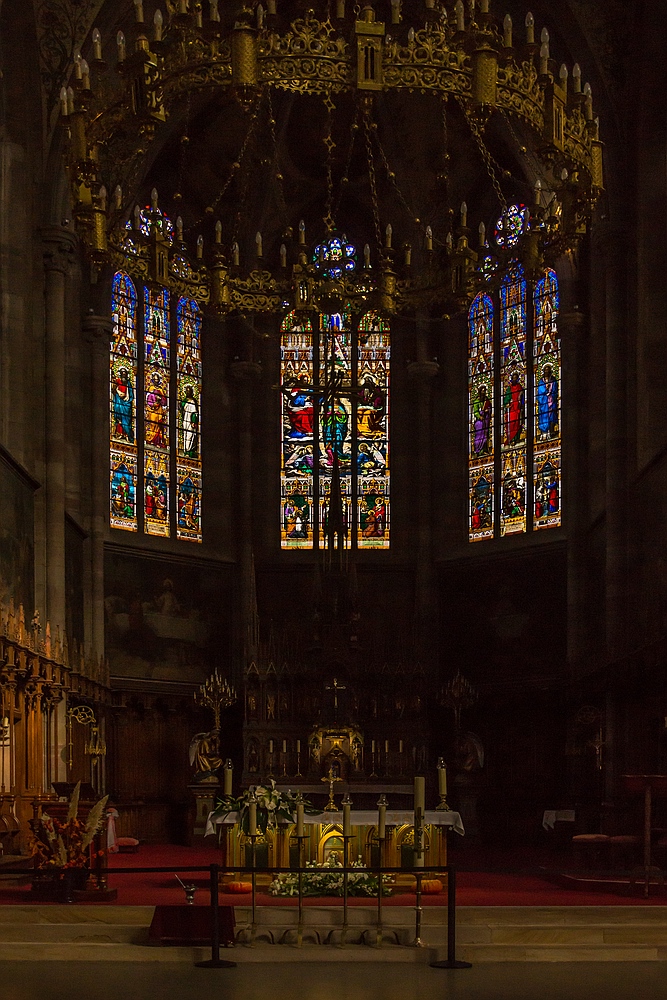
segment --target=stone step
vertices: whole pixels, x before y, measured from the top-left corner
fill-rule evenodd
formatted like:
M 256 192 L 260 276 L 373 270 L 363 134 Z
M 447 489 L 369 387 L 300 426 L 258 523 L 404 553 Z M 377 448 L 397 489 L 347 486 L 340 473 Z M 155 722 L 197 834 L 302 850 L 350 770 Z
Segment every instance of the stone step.
M 15 942 L 24 942 L 28 940 L 34 943 L 63 942 L 70 943 L 81 943 L 134 944 L 145 943 L 148 939 L 148 926 L 139 926 L 135 924 L 126 925 L 97 922 L 93 924 L 87 923 L 68 924 L 64 923 L 43 923 L 30 925 L 22 924 L 14 925 L 7 923 L 0 924 L 0 945 Z
M 474 964 L 505 962 L 598 962 L 621 961 L 627 962 L 662 961 L 667 960 L 667 946 L 628 944 L 601 945 L 571 944 L 537 944 L 533 945 L 517 944 L 494 945 L 490 944 L 469 944 L 457 947 L 457 959 L 470 962 Z M 444 958 L 445 954 L 441 952 L 439 957 Z

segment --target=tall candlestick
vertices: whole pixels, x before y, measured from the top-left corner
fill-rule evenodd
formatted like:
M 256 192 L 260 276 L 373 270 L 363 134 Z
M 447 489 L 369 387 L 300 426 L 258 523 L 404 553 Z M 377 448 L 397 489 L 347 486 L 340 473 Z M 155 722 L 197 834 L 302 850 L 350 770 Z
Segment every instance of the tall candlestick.
M 351 802 L 348 794 L 343 801 L 343 836 L 347 837 L 351 836 Z
M 415 776 L 414 781 L 414 808 L 415 816 L 419 816 L 422 821 L 425 809 L 425 778 L 422 776 Z
M 384 840 L 386 836 L 386 815 L 387 805 L 386 798 L 383 794 L 378 801 L 378 839 Z
M 297 837 L 304 837 L 304 803 L 301 801 L 297 801 L 297 822 L 296 827 Z

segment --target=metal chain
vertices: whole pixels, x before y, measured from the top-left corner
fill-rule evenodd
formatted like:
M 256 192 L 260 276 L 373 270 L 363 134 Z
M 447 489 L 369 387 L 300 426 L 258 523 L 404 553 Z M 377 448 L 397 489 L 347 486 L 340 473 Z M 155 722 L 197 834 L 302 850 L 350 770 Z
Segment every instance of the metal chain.
M 332 136 L 333 124 L 333 114 L 335 107 L 330 91 L 326 95 L 323 102 L 327 111 L 326 122 L 326 131 L 323 141 L 326 151 L 326 176 L 327 190 L 323 220 L 327 233 L 331 234 L 335 227 L 333 212 L 334 189 L 333 182 L 333 152 L 336 146 Z
M 338 196 L 333 212 L 334 216 L 338 215 L 343 195 L 343 190 L 349 179 L 349 174 L 354 148 L 356 137 L 359 127 L 358 120 L 361 106 L 358 101 L 355 108 L 355 114 L 351 129 L 351 135 L 350 142 L 343 172 L 341 179 Z
M 254 134 L 259 112 L 264 96 L 264 91 L 261 91 L 256 97 L 250 119 L 247 132 L 238 154 L 237 160 L 233 163 L 228 176 L 219 193 L 209 207 L 214 211 L 217 208 L 232 182 L 240 170 L 243 163 L 248 146 Z M 187 232 L 191 232 L 201 224 L 207 216 L 204 214 L 187 228 Z
M 504 211 L 507 207 L 507 200 L 500 185 L 494 166 L 494 160 L 485 144 L 480 128 L 473 118 L 469 113 L 463 98 L 457 98 L 479 150 L 481 156 L 497 196 L 500 205 Z M 497 163 L 495 164 L 501 169 Z
M 407 200 L 399 186 L 395 173 L 391 168 L 386 154 L 379 137 L 377 130 L 373 130 L 375 135 L 375 143 L 378 151 L 389 182 L 394 190 L 399 201 L 413 222 L 417 216 L 414 210 Z
M 276 131 L 276 122 L 273 110 L 272 92 L 270 86 L 267 89 L 267 99 L 269 119 L 269 128 L 271 136 L 273 155 L 272 160 L 273 178 L 277 183 L 277 194 L 276 198 L 279 215 L 281 217 L 283 227 L 287 227 L 288 221 L 287 208 L 285 199 L 283 177 L 279 167 L 279 158 Z
M 376 238 L 378 252 L 382 251 L 382 239 L 379 212 L 375 167 L 373 155 L 372 137 L 373 125 L 376 123 L 371 122 L 370 109 L 369 104 L 365 104 L 363 113 L 365 141 L 368 161 L 369 182 L 371 194 L 371 201 Z

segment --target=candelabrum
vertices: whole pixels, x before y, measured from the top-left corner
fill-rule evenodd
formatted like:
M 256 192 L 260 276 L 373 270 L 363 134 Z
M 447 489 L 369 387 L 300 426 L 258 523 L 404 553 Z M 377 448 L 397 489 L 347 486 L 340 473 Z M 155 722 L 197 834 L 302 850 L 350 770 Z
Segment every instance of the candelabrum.
M 231 686 L 226 678 L 222 678 L 217 669 L 213 672 L 194 694 L 195 701 L 198 705 L 212 709 L 214 713 L 214 728 L 219 731 L 221 710 L 229 707 L 237 701 L 237 695 L 235 689 Z

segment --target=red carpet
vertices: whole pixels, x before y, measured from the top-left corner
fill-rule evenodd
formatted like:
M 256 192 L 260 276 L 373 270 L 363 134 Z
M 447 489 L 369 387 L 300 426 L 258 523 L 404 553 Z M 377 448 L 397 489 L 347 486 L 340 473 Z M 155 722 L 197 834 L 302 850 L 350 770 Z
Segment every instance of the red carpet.
M 552 906 L 667 905 L 667 893 L 652 888 L 650 897 L 645 901 L 638 886 L 632 895 L 577 890 L 557 885 L 558 866 L 552 868 L 554 881 L 544 876 L 477 871 L 459 871 L 457 885 L 457 902 L 459 906 Z M 192 865 L 198 867 L 220 862 L 220 852 L 214 847 L 189 848 L 176 845 L 142 845 L 137 854 L 112 855 L 109 860 L 109 886 L 118 890 L 117 900 L 111 903 L 90 905 L 147 905 L 184 903 L 184 893 L 173 873 L 141 874 L 114 874 L 114 868 L 173 867 Z M 0 881 L 0 905 L 32 903 L 29 886 Z M 209 899 L 207 874 L 201 872 L 190 876 L 186 873 L 179 873 L 183 881 L 195 884 L 200 888 L 195 897 L 196 904 L 208 905 Z M 296 906 L 296 899 L 275 897 L 263 892 L 258 892 L 257 905 Z M 382 900 L 385 906 L 415 906 L 415 895 L 410 893 L 401 893 Z M 220 894 L 221 905 L 250 905 L 250 894 Z M 309 897 L 303 901 L 307 906 L 342 905 L 341 898 Z M 446 904 L 446 893 L 422 897 L 423 906 L 441 906 Z M 348 902 L 354 906 L 374 905 L 374 899 L 353 896 Z M 470 854 L 464 861 L 456 859 L 462 868 L 474 860 Z M 481 856 L 474 859 L 476 869 L 483 860 Z M 499 868 L 501 858 L 497 855 L 492 859 Z M 510 858 L 505 856 L 503 868 Z

